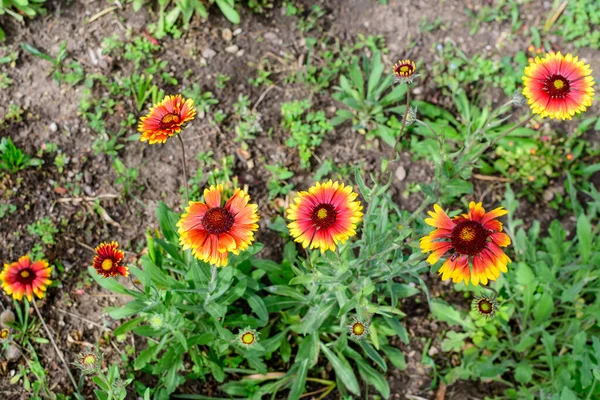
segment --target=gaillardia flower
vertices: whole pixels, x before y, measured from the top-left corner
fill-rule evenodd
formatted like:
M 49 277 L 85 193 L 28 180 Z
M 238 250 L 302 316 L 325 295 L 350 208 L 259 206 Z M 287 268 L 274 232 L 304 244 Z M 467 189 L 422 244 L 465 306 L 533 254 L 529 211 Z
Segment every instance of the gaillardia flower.
M 347 326 L 349 335 L 350 335 L 351 339 L 356 340 L 363 340 L 368 336 L 369 332 L 369 324 L 362 320 L 357 318 L 353 318 L 350 324 Z
M 177 224 L 180 237 L 180 243 L 184 249 L 191 249 L 194 256 L 200 260 L 218 266 L 226 266 L 229 252 L 236 254 L 247 249 L 254 239 L 253 232 L 258 229 L 257 220 L 258 222 L 257 204 L 248 204 L 251 198 L 244 190 L 236 189 L 233 195 L 222 206 L 222 198 L 223 186 L 219 184 L 204 190 L 204 202 L 191 202 Z
M 413 76 L 416 71 L 416 66 L 414 62 L 410 60 L 406 59 L 407 60 L 400 60 L 395 64 L 393 65 L 392 70 L 395 77 L 396 81 L 403 83 L 412 83 Z
M 143 132 L 140 139 L 142 142 L 147 141 L 151 144 L 160 143 L 165 143 L 168 138 L 180 132 L 183 124 L 194 119 L 196 113 L 193 100 L 189 99 L 185 100 L 181 95 L 167 96 L 159 103 L 154 105 L 146 116 L 142 117 L 138 125 L 138 131 Z
M 497 302 L 495 298 L 484 295 L 482 295 L 474 298 L 472 302 L 472 309 L 480 315 L 488 319 L 494 318 L 496 312 L 497 306 Z
M 291 204 L 287 211 L 288 219 L 292 221 L 288 226 L 291 235 L 305 248 L 320 248 L 322 253 L 328 250 L 335 251 L 335 247 L 338 243 L 342 244 L 349 238 L 355 235 L 357 226 L 362 216 L 362 207 L 359 201 L 355 201 L 358 195 L 352 191 L 353 187 L 331 181 L 321 184 L 317 182 L 316 186 L 310 187 L 308 192 L 299 192 L 294 204 Z
M 590 66 L 569 54 L 563 55 L 559 53 L 548 53 L 542 60 L 538 57 L 524 70 L 525 76 L 523 76 L 524 87 L 523 92 L 534 114 L 538 114 L 542 117 L 548 117 L 562 120 L 569 119 L 576 114 L 585 111 L 592 103 L 594 92 L 594 80 L 592 76 Z
M 258 339 L 258 332 L 250 327 L 246 328 L 241 330 L 240 331 L 237 338 L 237 344 L 242 347 L 248 349 L 252 347 L 257 343 Z
M 495 280 L 500 276 L 500 272 L 507 272 L 507 264 L 511 261 L 501 248 L 510 245 L 510 238 L 502 230 L 502 224 L 495 218 L 507 214 L 506 210 L 500 207 L 486 213 L 480 203 L 470 202 L 469 207 L 469 213 L 460 215 L 450 219 L 439 205 L 434 205 L 434 211 L 429 212 L 430 218 L 425 219 L 425 223 L 436 228 L 427 236 L 421 238 L 420 243 L 421 250 L 425 253 L 432 252 L 426 260 L 433 265 L 447 252 L 453 252 L 438 271 L 443 280 L 451 278 L 456 283 L 463 281 L 468 284 L 470 279 L 474 285 L 488 284 L 488 280 Z
M 4 264 L 4 268 L 0 275 L 0 279 L 3 289 L 16 300 L 21 300 L 25 295 L 30 302 L 33 301 L 33 293 L 40 299 L 44 297 L 44 293 L 51 282 L 50 277 L 52 269 L 45 260 L 40 260 L 32 263 L 28 255 L 20 257 L 18 261 L 11 264 Z
M 74 364 L 77 367 L 85 374 L 92 374 L 97 372 L 101 369 L 102 365 L 103 356 L 101 352 L 97 349 L 94 351 L 84 352 L 79 354 Z
M 127 277 L 129 274 L 129 270 L 122 262 L 124 258 L 124 253 L 118 249 L 119 243 L 112 241 L 114 242 L 108 243 L 104 242 L 95 248 L 96 254 L 93 261 L 93 266 L 99 274 L 105 277 L 112 277 L 120 275 Z

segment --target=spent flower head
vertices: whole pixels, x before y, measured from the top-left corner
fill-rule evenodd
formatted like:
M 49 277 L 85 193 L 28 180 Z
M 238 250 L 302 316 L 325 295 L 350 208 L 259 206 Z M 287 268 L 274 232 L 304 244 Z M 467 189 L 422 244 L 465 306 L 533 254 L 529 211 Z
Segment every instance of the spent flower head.
M 245 329 L 241 329 L 238 334 L 237 341 L 236 341 L 239 346 L 244 348 L 249 349 L 255 346 L 258 341 L 258 332 L 250 327 L 246 327 Z
M 481 295 L 475 297 L 472 302 L 472 309 L 478 314 L 488 319 L 494 318 L 497 308 L 498 304 L 494 296 Z
M 351 323 L 347 326 L 349 335 L 352 339 L 357 341 L 365 339 L 368 335 L 370 331 L 369 330 L 369 323 L 359 318 L 354 317 L 351 321 Z
M 103 357 L 102 353 L 97 349 L 93 351 L 83 352 L 78 355 L 76 360 L 73 364 L 78 368 L 85 374 L 92 374 L 97 373 L 101 369 Z
M 0 343 L 3 343 L 9 340 L 11 335 L 10 329 L 8 328 L 2 328 L 4 329 L 0 330 Z
M 148 322 L 152 329 L 157 330 L 158 330 L 162 329 L 165 325 L 165 320 L 163 316 L 158 314 L 154 314 L 149 318 Z

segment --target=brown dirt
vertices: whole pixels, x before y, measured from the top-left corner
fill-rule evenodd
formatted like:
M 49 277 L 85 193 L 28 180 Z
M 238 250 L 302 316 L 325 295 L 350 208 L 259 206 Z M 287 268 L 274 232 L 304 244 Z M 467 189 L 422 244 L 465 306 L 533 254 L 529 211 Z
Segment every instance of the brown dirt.
M 27 232 L 26 225 L 48 216 L 61 227 L 55 245 L 43 247 L 49 262 L 62 264 L 65 271 L 40 306 L 69 362 L 88 344 L 101 343 L 108 362 L 116 362 L 130 342 L 105 341 L 104 333 L 119 325 L 102 314 L 103 307 L 124 301 L 90 283 L 86 270 L 93 256 L 89 248 L 104 240 L 118 240 L 128 252 L 128 260 L 133 263 L 143 248 L 146 229 L 157 225 L 154 209 L 160 200 L 178 210 L 182 199 L 179 190 L 183 182 L 177 141 L 155 146 L 129 141 L 119 155 L 127 166 L 139 168 L 143 191 L 133 192 L 140 201 L 122 197 L 108 156 L 94 154 L 91 148 L 95 135 L 78 113 L 82 86 L 57 85 L 48 74 L 51 65 L 18 48 L 25 41 L 48 53 L 57 54 L 59 44 L 65 40 L 71 57 L 81 62 L 88 72 L 100 72 L 109 75 L 121 72 L 120 60 L 113 60 L 106 70 L 93 65 L 88 52 L 98 49 L 103 39 L 115 33 L 124 38 L 126 28 L 132 30 L 134 37 L 143 35 L 142 28 L 154 18 L 146 9 L 134 14 L 129 6 L 118 9 L 88 24 L 88 18 L 108 6 L 105 2 L 51 2 L 48 15 L 20 25 L 5 16 L 0 21 L 8 34 L 7 43 L 20 53 L 15 69 L 0 64 L 0 72 L 6 72 L 14 81 L 9 90 L 0 91 L 0 117 L 5 115 L 11 102 L 25 109 L 24 121 L 0 127 L 0 137 L 10 136 L 18 146 L 33 155 L 47 142 L 56 143 L 70 161 L 61 173 L 48 155 L 42 168 L 25 170 L 12 177 L 4 176 L 0 181 L 0 198 L 17 206 L 17 214 L 0 220 L 0 261 L 13 260 L 30 251 L 38 240 Z M 233 132 L 217 129 L 201 121 L 193 122 L 184 135 L 192 172 L 199 166 L 194 155 L 211 148 L 217 160 L 228 154 L 236 154 L 234 171 L 241 185 L 247 185 L 254 200 L 259 204 L 263 218 L 257 240 L 277 244 L 265 257 L 278 258 L 283 241 L 265 228 L 269 220 L 280 213 L 268 199 L 266 187 L 269 175 L 263 165 L 279 162 L 296 172 L 293 182 L 297 188 L 305 188 L 312 182 L 312 171 L 301 170 L 295 149 L 286 148 L 280 122 L 280 105 L 286 101 L 311 97 L 315 109 L 324 109 L 331 118 L 336 103 L 325 93 L 312 94 L 300 85 L 287 85 L 283 81 L 290 69 L 296 68 L 307 50 L 293 18 L 283 16 L 281 3 L 263 17 L 242 12 L 241 34 L 231 41 L 245 51 L 241 58 L 223 51 L 229 44 L 221 40 L 221 30 L 231 25 L 213 10 L 208 22 L 195 21 L 181 39 L 161 39 L 160 59 L 167 60 L 180 82 L 189 83 L 180 75 L 189 68 L 204 91 L 211 90 L 220 101 L 218 107 L 230 112 L 239 92 L 247 94 L 254 104 L 264 94 L 259 107 L 264 129 L 273 128 L 272 139 L 263 134 L 249 145 L 253 169 L 238 154 Z M 487 24 L 475 35 L 470 35 L 465 7 L 476 9 L 487 1 L 391 0 L 387 7 L 374 0 L 320 1 L 303 0 L 304 5 L 320 4 L 329 12 L 322 22 L 328 36 L 351 42 L 359 35 L 384 34 L 389 51 L 385 63 L 408 56 L 423 60 L 425 66 L 436 57 L 432 45 L 451 37 L 466 53 L 510 54 L 528 44 L 524 38 L 509 43 L 503 40 L 509 24 Z M 391 372 L 389 378 L 394 398 L 403 399 L 410 395 L 434 400 L 438 389 L 431 386 L 430 372 L 420 361 L 425 338 L 432 338 L 432 346 L 439 346 L 447 326 L 432 319 L 423 295 L 403 305 L 412 343 L 399 345 L 407 356 L 408 370 Z M 347 125 L 335 130 L 317 151 L 312 170 L 318 168 L 318 160 L 329 158 L 340 165 L 362 162 L 366 171 L 378 168 L 379 158 L 390 150 L 377 142 L 366 144 L 364 138 L 353 133 Z M 401 158 L 407 173 L 406 181 L 394 183 L 400 207 L 414 211 L 421 195 L 399 196 L 409 183 L 431 180 L 431 166 L 423 162 L 413 163 L 407 151 Z M 445 399 L 478 399 L 500 393 L 501 388 L 473 382 L 461 382 L 446 388 Z M 257 63 L 267 56 L 279 72 L 272 75 L 277 87 L 268 92 L 247 84 L 254 73 L 247 63 Z M 70 385 L 50 346 L 37 346 L 56 392 Z M 0 358 L 0 392 L 3 398 L 25 399 L 21 384 L 9 385 L 9 378 L 23 361 L 8 363 Z M 485 195 L 488 203 L 497 203 L 502 200 L 503 186 L 476 181 L 474 199 Z M 526 24 L 538 25 L 550 10 L 536 2 L 521 7 Z M 540 204 L 520 209 L 527 222 L 539 217 L 548 222 L 554 215 Z M 432 21 L 442 16 L 443 29 L 422 34 L 418 27 L 422 17 Z M 132 102 L 106 120 L 107 126 L 116 126 L 134 106 Z M 199 53 L 208 46 L 218 53 L 205 67 L 199 67 Z M 213 77 L 220 72 L 233 77 L 226 89 L 215 89 Z M 451 291 L 450 287 L 428 278 L 435 297 Z M 96 198 L 110 219 L 95 212 L 90 201 L 81 201 L 80 195 Z M 600 54 L 586 49 L 579 54 L 593 64 L 600 62 Z M 434 84 L 427 78 L 421 98 L 430 94 Z M 265 33 L 275 33 L 277 40 L 263 40 Z M 3 306 L 12 304 L 3 292 L 0 296 Z M 75 185 L 81 186 L 81 195 L 74 193 Z M 116 198 L 100 198 L 111 193 Z M 92 396 L 89 383 L 86 395 Z M 500 53 L 495 45 L 504 46 Z

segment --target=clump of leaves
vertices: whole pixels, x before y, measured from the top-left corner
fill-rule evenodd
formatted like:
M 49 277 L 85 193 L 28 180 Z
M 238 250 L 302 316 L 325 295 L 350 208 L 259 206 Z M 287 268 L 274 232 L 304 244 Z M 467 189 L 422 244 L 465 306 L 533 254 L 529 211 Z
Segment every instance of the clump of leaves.
M 7 171 L 13 174 L 28 167 L 33 167 L 43 165 L 43 160 L 32 157 L 24 152 L 15 145 L 10 137 L 5 137 L 0 140 L 0 169 Z
M 0 3 L 0 15 L 8 14 L 19 22 L 23 21 L 25 16 L 31 18 L 35 17 L 37 15 L 45 15 L 46 11 L 44 8 L 44 4 L 46 0 L 3 0 Z M 5 40 L 5 31 L 0 27 L 0 42 Z
M 282 122 L 283 127 L 291 133 L 286 142 L 287 147 L 298 148 L 302 168 L 306 168 L 310 166 L 310 159 L 314 151 L 321 143 L 326 134 L 334 129 L 327 120 L 324 111 L 312 112 L 307 112 L 311 106 L 309 100 L 302 100 L 282 104 L 281 111 L 283 119 Z
M 590 47 L 596 49 L 600 49 L 600 3 L 596 1 L 580 0 L 570 0 L 558 22 L 558 31 L 564 37 L 567 42 L 572 43 L 577 47 Z

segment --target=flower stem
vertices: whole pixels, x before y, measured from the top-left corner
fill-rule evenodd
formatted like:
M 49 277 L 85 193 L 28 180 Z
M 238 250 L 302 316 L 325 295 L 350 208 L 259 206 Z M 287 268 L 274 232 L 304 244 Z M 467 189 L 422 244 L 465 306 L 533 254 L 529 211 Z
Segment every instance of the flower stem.
M 493 146 L 500 140 L 507 136 L 518 128 L 523 126 L 533 119 L 535 116 L 535 114 L 531 114 L 529 117 L 523 120 L 497 137 L 491 141 L 489 145 L 486 147 L 477 152 L 472 158 L 472 160 L 474 160 L 478 159 L 481 154 L 491 147 Z
M 406 105 L 405 112 L 403 118 L 402 123 L 399 134 L 398 135 L 395 142 L 390 160 L 395 159 L 397 155 L 397 148 L 404 131 L 408 115 L 409 110 L 410 98 L 410 87 L 407 83 L 406 101 Z
M 58 356 L 64 365 L 67 373 L 76 392 L 79 393 L 78 389 L 77 384 L 62 353 L 59 349 L 55 342 L 53 337 L 42 316 L 36 304 L 35 300 L 32 302 L 35 310 L 45 330 L 47 335 L 53 346 Z
M 189 191 L 188 184 L 187 167 L 185 151 L 185 146 L 183 141 L 181 137 L 181 133 L 175 136 L 177 136 L 181 145 L 182 157 L 183 170 L 186 195 L 186 208 L 189 203 Z

